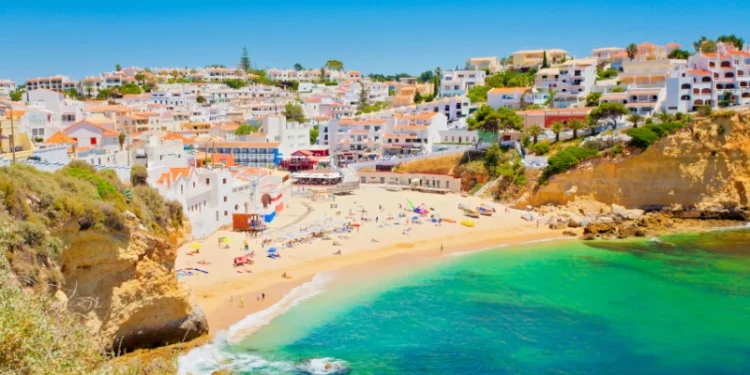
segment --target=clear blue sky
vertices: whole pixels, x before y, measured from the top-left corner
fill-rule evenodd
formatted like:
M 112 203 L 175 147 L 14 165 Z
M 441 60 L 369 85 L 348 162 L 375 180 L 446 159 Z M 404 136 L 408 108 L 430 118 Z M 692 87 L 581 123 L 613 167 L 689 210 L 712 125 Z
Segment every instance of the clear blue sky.
M 319 67 L 328 59 L 342 60 L 347 68 L 367 73 L 417 73 L 440 66 L 446 68 L 462 65 L 466 58 L 474 56 L 505 56 L 516 50 L 528 48 L 564 48 L 579 57 L 588 56 L 593 47 L 616 46 L 647 41 L 662 44 L 675 40 L 686 48 L 701 34 L 713 38 L 721 34 L 735 33 L 750 41 L 750 0 L 700 1 L 689 0 L 569 1 L 530 0 L 520 1 L 434 0 L 430 1 L 250 0 L 141 0 L 109 1 L 75 0 L 71 1 L 49 0 L 24 1 L 6 0 L 0 7 L 0 78 L 10 78 L 20 82 L 30 77 L 64 74 L 74 79 L 112 69 L 118 63 L 124 66 L 202 66 L 214 63 L 235 67 L 243 46 L 247 46 L 255 67 L 291 67 L 296 61 L 307 67 Z

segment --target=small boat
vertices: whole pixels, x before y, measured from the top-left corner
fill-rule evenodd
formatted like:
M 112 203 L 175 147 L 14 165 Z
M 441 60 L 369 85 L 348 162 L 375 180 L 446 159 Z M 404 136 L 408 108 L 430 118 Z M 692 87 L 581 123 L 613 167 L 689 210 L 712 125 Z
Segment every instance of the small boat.
M 497 211 L 496 208 L 493 207 L 487 204 L 481 204 L 480 207 L 480 209 L 483 209 L 494 213 L 495 212 Z
M 477 208 L 477 210 L 481 215 L 488 216 L 492 216 L 492 215 L 494 211 L 481 206 Z
M 389 184 L 390 185 L 386 185 L 385 188 L 388 191 L 397 192 L 402 191 L 402 187 L 401 186 Z
M 478 212 L 474 210 L 465 210 L 464 213 L 466 216 L 474 218 L 478 218 L 480 217 Z

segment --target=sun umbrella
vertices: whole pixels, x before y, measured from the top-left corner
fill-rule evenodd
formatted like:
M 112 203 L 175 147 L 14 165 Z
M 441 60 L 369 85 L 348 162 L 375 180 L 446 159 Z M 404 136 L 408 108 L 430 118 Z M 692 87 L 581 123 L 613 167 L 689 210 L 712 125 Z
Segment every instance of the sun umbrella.
M 222 242 L 228 243 L 230 242 L 230 238 L 226 237 L 223 237 L 222 240 Z
M 194 249 L 198 249 L 202 246 L 198 243 L 194 243 L 190 246 Z
M 266 252 L 271 253 L 275 253 L 277 252 L 276 248 L 271 248 Z

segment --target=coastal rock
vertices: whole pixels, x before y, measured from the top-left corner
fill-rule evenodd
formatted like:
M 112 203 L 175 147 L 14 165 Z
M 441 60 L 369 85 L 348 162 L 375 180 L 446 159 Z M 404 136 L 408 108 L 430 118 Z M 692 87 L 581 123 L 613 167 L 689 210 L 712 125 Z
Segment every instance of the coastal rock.
M 150 348 L 192 339 L 206 333 L 209 329 L 203 312 L 192 302 L 188 293 L 179 286 L 174 269 L 176 254 L 175 244 L 166 239 L 135 230 L 128 235 L 114 235 L 107 232 L 90 230 L 80 231 L 72 229 L 67 233 L 70 246 L 62 254 L 62 266 L 69 308 L 88 317 L 87 326 L 96 332 L 107 347 L 118 352 L 141 348 Z
M 568 236 L 572 236 L 574 237 L 578 235 L 574 232 L 570 230 L 566 230 L 561 233 L 564 235 Z
M 646 211 L 639 209 L 628 209 L 624 207 L 617 204 L 612 204 L 612 213 L 618 217 L 628 220 L 636 220 L 640 218 Z
M 674 212 L 684 212 L 683 216 L 699 218 L 727 218 L 738 221 L 745 216 L 743 211 L 735 208 L 750 206 L 750 117 L 750 112 L 745 111 L 735 115 L 715 116 L 697 119 L 691 126 L 693 131 L 683 130 L 659 140 L 644 151 L 633 150 L 631 156 L 624 158 L 603 158 L 591 159 L 590 166 L 577 168 L 553 176 L 543 185 L 516 203 L 517 207 L 536 206 L 551 204 L 560 206 L 569 205 L 584 197 L 609 205 L 615 204 L 629 209 L 636 208 L 650 211 L 668 207 Z M 696 133 L 702 134 L 699 142 L 693 137 Z M 711 206 L 722 208 L 717 211 Z

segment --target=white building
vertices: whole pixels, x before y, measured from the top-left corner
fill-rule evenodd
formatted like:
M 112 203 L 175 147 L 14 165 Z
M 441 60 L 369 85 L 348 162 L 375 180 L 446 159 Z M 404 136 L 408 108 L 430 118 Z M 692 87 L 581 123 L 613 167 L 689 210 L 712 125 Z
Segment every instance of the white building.
M 466 60 L 465 67 L 468 70 L 483 70 L 488 71 L 492 74 L 503 69 L 497 57 L 474 57 Z
M 48 137 L 64 127 L 69 126 L 78 121 L 84 119 L 84 103 L 80 101 L 68 98 L 63 94 L 50 90 L 41 89 L 37 90 L 28 91 L 24 98 L 28 99 L 27 104 L 31 107 L 47 110 L 51 112 L 51 124 L 58 129 L 52 133 L 46 134 L 42 137 Z
M 487 104 L 497 109 L 498 108 L 520 109 L 528 105 L 544 105 L 549 99 L 549 94 L 545 92 L 535 92 L 533 88 L 529 87 L 514 87 L 510 88 L 494 88 L 489 91 L 488 96 Z
M 484 85 L 485 83 L 486 72 L 483 70 L 454 70 L 450 71 L 446 71 L 441 73 L 440 95 L 444 97 L 461 96 L 465 96 L 472 87 Z
M 716 108 L 723 101 L 722 105 L 750 105 L 750 46 L 746 45 L 744 50 L 739 50 L 719 42 L 716 53 L 701 53 L 690 56 L 687 61 L 687 67 L 679 71 L 673 73 L 667 81 L 667 97 L 664 107 L 668 112 L 684 112 L 695 111 L 700 107 L 706 105 Z
M 549 93 L 554 90 L 555 94 L 553 104 L 554 108 L 566 108 L 577 103 L 588 95 L 591 91 L 596 81 L 597 76 L 596 71 L 596 66 L 597 60 L 593 58 L 581 59 L 568 60 L 563 63 L 555 65 L 553 67 L 542 69 L 537 72 L 535 85 L 537 89 L 543 92 Z
M 262 122 L 262 129 L 265 136 L 265 142 L 278 142 L 279 153 L 284 157 L 289 155 L 298 150 L 310 148 L 310 127 L 309 123 L 287 122 L 286 116 L 269 116 L 264 118 Z
M 608 63 L 612 61 L 612 56 L 625 50 L 619 47 L 604 47 L 602 48 L 596 48 L 592 50 L 592 57 L 596 58 L 599 63 Z
M 10 96 L 10 93 L 16 89 L 16 86 L 14 82 L 10 80 L 4 80 L 0 79 L 0 98 L 5 98 Z
M 71 89 L 76 89 L 77 83 L 73 81 L 68 77 L 60 75 L 57 75 L 52 77 L 41 77 L 33 79 L 28 79 L 26 82 L 26 90 L 28 91 L 40 89 L 47 89 L 55 91 L 67 91 Z
M 188 155 L 185 151 L 183 142 L 179 139 L 171 139 L 161 138 L 157 136 L 149 136 L 147 142 L 143 149 L 143 154 L 136 152 L 136 157 L 145 156 L 148 167 L 163 166 L 171 168 L 185 168 L 189 166 L 189 160 Z

